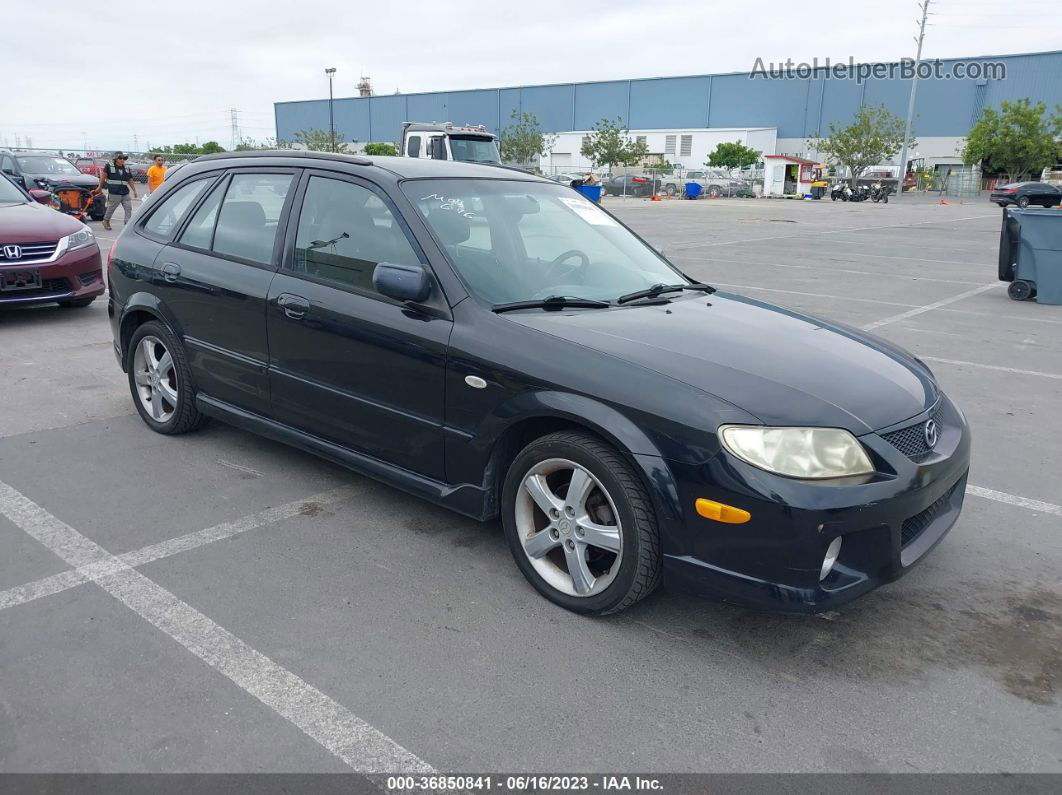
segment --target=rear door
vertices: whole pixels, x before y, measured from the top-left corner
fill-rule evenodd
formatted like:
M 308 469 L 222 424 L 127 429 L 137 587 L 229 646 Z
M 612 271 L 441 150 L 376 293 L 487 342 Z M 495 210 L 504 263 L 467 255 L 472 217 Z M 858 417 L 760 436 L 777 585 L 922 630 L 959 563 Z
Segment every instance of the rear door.
M 269 414 L 268 354 L 265 311 L 268 290 L 279 261 L 286 215 L 298 176 L 296 168 L 248 168 L 231 170 L 203 197 L 173 243 L 165 247 L 155 261 L 156 290 L 180 328 L 197 390 L 232 405 L 261 414 Z
M 268 329 L 270 348 L 270 381 L 275 418 L 308 433 L 432 478 L 443 479 L 443 422 L 445 361 L 452 322 L 447 304 L 437 283 L 425 306 L 413 306 L 388 299 L 375 291 L 371 277 L 379 261 L 429 266 L 396 207 L 381 189 L 365 180 L 332 172 L 308 172 L 290 221 L 285 265 L 276 275 L 269 292 Z

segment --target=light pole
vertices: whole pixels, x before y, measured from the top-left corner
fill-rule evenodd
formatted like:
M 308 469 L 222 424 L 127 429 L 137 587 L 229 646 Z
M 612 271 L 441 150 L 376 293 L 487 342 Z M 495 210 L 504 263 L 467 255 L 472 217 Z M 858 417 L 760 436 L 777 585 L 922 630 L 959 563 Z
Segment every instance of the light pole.
M 329 121 L 331 144 L 331 151 L 336 153 L 336 147 L 334 123 L 333 104 L 333 78 L 336 71 L 335 67 L 325 68 L 325 72 L 329 80 Z
M 923 0 L 921 6 L 922 14 L 917 42 L 917 47 L 914 71 L 913 75 L 901 152 L 897 189 L 897 199 L 902 197 L 903 189 L 908 161 L 908 144 L 910 137 L 915 105 L 920 63 L 930 0 Z

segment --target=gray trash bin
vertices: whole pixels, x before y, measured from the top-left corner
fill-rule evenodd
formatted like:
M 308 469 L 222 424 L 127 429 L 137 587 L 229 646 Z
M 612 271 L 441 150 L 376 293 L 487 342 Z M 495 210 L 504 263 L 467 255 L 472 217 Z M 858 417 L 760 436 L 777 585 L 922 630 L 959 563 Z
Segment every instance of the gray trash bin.
M 1055 209 L 1029 209 L 1007 208 L 1003 212 L 1003 220 L 1000 239 L 998 268 L 1000 280 L 1009 282 L 1008 295 L 1015 300 L 1025 300 L 1035 297 L 1039 303 L 1062 305 L 1062 212 Z

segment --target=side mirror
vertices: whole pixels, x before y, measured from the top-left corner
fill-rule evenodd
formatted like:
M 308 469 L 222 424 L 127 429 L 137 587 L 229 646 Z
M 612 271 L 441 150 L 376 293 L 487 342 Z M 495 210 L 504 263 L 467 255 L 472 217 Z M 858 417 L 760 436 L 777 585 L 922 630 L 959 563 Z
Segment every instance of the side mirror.
M 430 155 L 432 159 L 445 160 L 447 159 L 446 147 L 446 139 L 442 136 L 436 136 L 431 139 L 430 144 Z
M 398 301 L 420 303 L 427 299 L 431 290 L 431 281 L 425 268 L 420 265 L 405 265 L 382 262 L 376 265 L 373 274 L 373 286 L 380 294 Z
M 36 202 L 47 205 L 51 204 L 52 195 L 49 191 L 41 189 L 31 189 L 29 192 L 30 195 Z

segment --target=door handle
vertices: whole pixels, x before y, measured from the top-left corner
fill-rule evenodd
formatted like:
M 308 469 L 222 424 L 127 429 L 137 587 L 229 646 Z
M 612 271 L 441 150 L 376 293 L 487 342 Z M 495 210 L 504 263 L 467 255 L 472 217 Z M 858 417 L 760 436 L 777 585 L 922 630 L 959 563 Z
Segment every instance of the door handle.
M 286 293 L 278 295 L 277 303 L 287 317 L 291 319 L 298 320 L 302 319 L 310 307 L 310 302 L 302 296 Z
M 167 262 L 162 265 L 161 270 L 163 275 L 163 279 L 167 282 L 176 282 L 181 272 L 180 266 L 171 262 Z

